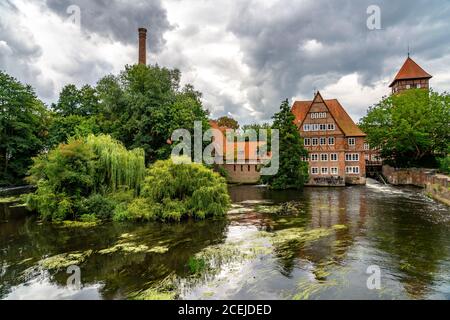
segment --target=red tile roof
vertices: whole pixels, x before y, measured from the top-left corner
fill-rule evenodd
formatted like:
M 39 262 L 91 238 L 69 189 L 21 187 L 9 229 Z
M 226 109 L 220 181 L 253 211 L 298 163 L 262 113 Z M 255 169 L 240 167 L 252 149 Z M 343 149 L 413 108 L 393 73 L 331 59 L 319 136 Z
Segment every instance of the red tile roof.
M 414 79 L 429 79 L 433 77 L 424 70 L 413 60 L 409 57 L 408 57 L 403 65 L 390 85 L 391 88 L 395 83 L 395 82 L 399 80 Z
M 323 100 L 319 92 L 318 93 L 313 101 L 295 101 L 292 108 L 292 112 L 296 118 L 295 122 L 298 126 L 302 125 L 308 113 L 313 102 L 324 102 L 331 114 L 335 120 L 338 126 L 343 132 L 347 136 L 351 136 L 355 137 L 360 136 L 367 136 L 354 122 L 342 106 L 337 99 Z

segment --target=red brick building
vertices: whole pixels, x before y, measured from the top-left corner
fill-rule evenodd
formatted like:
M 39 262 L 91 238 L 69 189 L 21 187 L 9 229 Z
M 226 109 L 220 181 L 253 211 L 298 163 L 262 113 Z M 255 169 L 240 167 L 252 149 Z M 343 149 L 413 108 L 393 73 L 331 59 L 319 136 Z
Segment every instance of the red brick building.
M 394 94 L 410 89 L 418 88 L 429 90 L 429 81 L 432 77 L 413 60 L 408 56 L 408 57 L 394 79 L 390 86 L 392 89 L 392 93 Z
M 224 127 L 220 127 L 216 121 L 211 120 L 210 122 L 211 128 L 220 130 L 223 136 L 223 144 L 222 149 L 219 145 L 215 154 L 216 158 L 221 159 L 224 163 L 216 166 L 224 169 L 227 175 L 227 180 L 229 183 L 250 184 L 255 184 L 259 182 L 262 174 L 260 172 L 263 160 L 270 158 L 270 153 L 261 159 L 259 156 L 260 147 L 266 144 L 266 142 L 250 141 L 236 141 L 226 144 L 226 131 L 230 128 Z M 227 164 L 227 163 L 230 158 L 235 163 Z M 232 148 L 230 151 L 227 147 Z
M 318 92 L 312 101 L 296 101 L 292 108 L 292 112 L 295 116 L 295 122 L 299 129 L 301 135 L 304 140 L 304 144 L 309 153 L 308 159 L 310 179 L 307 185 L 322 186 L 344 186 L 347 184 L 365 184 L 365 156 L 364 143 L 366 135 L 353 121 L 341 105 L 338 100 L 334 99 L 330 100 L 324 100 L 319 92 Z

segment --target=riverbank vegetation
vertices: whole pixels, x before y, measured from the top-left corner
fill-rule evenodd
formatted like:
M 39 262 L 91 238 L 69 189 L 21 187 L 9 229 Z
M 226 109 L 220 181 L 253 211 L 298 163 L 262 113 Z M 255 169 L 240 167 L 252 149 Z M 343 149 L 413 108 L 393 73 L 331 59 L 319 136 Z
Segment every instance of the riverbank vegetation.
M 446 93 L 440 94 L 436 92 L 418 89 L 412 89 L 399 94 L 386 97 L 376 105 L 370 108 L 366 116 L 361 120 L 360 125 L 363 131 L 367 133 L 370 147 L 379 149 L 382 157 L 386 163 L 396 167 L 439 167 L 439 159 L 441 163 L 441 168 L 445 170 L 448 156 L 450 140 L 450 95 Z
M 211 170 L 200 164 L 183 163 L 178 164 L 170 160 L 156 162 L 146 170 L 144 150 L 140 149 L 127 150 L 121 143 L 106 135 L 95 136 L 91 135 L 86 138 L 72 139 L 66 144 L 61 144 L 47 154 L 36 157 L 27 180 L 37 186 L 37 191 L 27 196 L 27 202 L 30 208 L 37 211 L 44 220 L 54 221 L 75 220 L 91 223 L 107 220 L 146 220 L 179 221 L 184 218 L 191 217 L 198 219 L 221 216 L 225 214 L 229 206 L 229 199 L 225 180 Z
M 65 220 L 87 220 L 92 221 L 94 217 L 100 220 L 110 219 L 118 202 L 116 195 L 119 192 L 133 194 L 137 194 L 145 172 L 145 166 L 144 153 L 142 149 L 127 151 L 123 145 L 109 136 L 95 136 L 91 135 L 86 138 L 70 139 L 67 144 L 61 144 L 47 154 L 43 154 L 35 158 L 27 180 L 32 184 L 37 186 L 37 191 L 33 194 L 28 195 L 27 202 L 31 208 L 37 211 L 43 219 L 60 221 Z
M 230 202 L 225 179 L 218 174 L 200 164 L 182 162 L 190 159 L 185 159 L 179 159 L 181 163 L 176 163 L 172 160 L 158 161 L 148 169 L 142 187 L 139 197 L 133 200 L 126 211 L 124 219 L 141 220 L 174 220 L 178 221 L 183 218 L 190 217 L 197 219 L 203 219 L 209 217 L 223 216 L 229 210 Z M 120 214 L 116 219 L 121 219 Z

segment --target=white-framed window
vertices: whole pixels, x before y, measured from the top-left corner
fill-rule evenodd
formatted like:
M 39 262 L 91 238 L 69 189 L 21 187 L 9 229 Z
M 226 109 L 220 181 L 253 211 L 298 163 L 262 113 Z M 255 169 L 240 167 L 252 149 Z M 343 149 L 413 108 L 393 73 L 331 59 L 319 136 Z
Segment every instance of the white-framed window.
M 333 175 L 338 175 L 339 171 L 337 167 L 331 167 L 330 169 L 330 173 Z
M 364 143 L 364 150 L 370 150 L 370 146 L 369 143 Z
M 333 161 L 338 161 L 338 154 L 336 153 L 331 153 L 330 156 L 330 160 Z
M 321 170 L 321 174 L 325 175 L 328 174 L 328 167 L 322 167 Z
M 335 138 L 333 137 L 329 137 L 328 140 L 328 144 L 330 145 L 334 145 L 335 143 Z
M 327 116 L 326 112 L 314 112 L 316 113 L 311 113 L 311 119 L 322 119 L 327 117 Z
M 322 137 L 321 139 L 320 137 L 320 145 L 326 145 L 326 138 Z
M 318 154 L 311 154 L 310 157 L 311 161 L 315 162 L 318 161 L 319 157 Z
M 376 155 L 372 155 L 372 161 L 378 161 L 379 159 L 380 158 Z
M 317 146 L 318 144 L 318 138 L 312 138 L 312 146 Z
M 335 129 L 335 124 L 328 124 L 328 128 L 326 128 L 330 131 L 334 131 Z
M 349 154 L 345 154 L 345 160 L 348 161 L 359 161 L 359 154 L 355 153 L 347 153 Z
M 312 130 L 315 131 L 319 131 L 319 124 L 312 124 Z
M 311 170 L 311 174 L 316 175 L 319 173 L 319 169 L 316 167 L 312 167 Z
M 308 124 L 304 124 L 303 126 L 303 130 L 306 131 L 310 131 L 310 125 Z
M 369 154 L 365 154 L 365 160 L 368 161 L 370 160 L 370 155 Z
M 320 124 L 319 127 L 320 131 L 326 131 L 327 128 L 326 124 Z
M 324 153 L 322 154 L 321 155 L 321 161 L 326 162 L 324 161 L 328 161 L 328 154 Z
M 346 169 L 346 174 L 359 174 L 360 170 L 359 171 L 359 166 L 347 166 Z
M 408 83 L 406 86 L 406 89 L 410 89 L 411 87 Z
M 309 138 L 305 138 L 304 141 L 304 145 L 306 146 L 310 146 L 311 144 L 311 139 Z
M 421 84 L 417 84 L 417 88 L 420 89 L 421 88 Z
M 353 146 L 356 145 L 356 139 L 354 138 L 348 138 L 348 144 L 349 146 Z

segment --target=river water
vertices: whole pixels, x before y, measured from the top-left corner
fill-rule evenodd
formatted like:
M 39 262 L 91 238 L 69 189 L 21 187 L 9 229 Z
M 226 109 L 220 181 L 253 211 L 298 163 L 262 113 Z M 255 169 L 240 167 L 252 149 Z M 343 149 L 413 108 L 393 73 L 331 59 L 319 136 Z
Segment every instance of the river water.
M 368 185 L 339 188 L 307 188 L 302 191 L 271 191 L 259 186 L 236 186 L 228 188 L 234 204 L 226 219 L 172 224 L 149 223 L 143 224 L 109 223 L 97 226 L 72 227 L 43 223 L 22 208 L 0 207 L 0 299 L 124 299 L 142 297 L 169 297 L 179 299 L 450 299 L 450 215 L 449 208 L 427 198 L 420 189 L 388 186 L 369 180 Z M 80 289 L 67 286 L 67 268 L 70 264 L 79 266 Z

